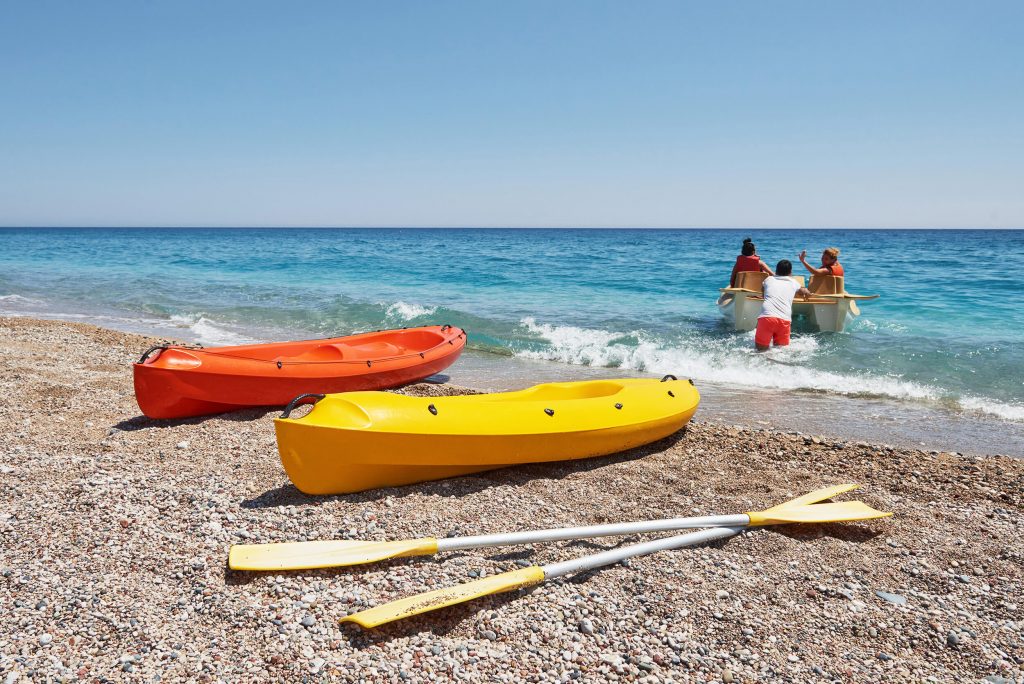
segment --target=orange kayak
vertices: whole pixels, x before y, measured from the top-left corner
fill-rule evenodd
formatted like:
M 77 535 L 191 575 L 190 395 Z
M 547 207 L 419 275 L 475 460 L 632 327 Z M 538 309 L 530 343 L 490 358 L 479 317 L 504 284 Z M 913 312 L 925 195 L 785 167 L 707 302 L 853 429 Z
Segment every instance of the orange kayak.
M 137 402 L 143 413 L 150 418 L 178 418 L 226 412 L 246 407 L 284 405 L 300 394 L 313 393 L 321 394 L 390 388 L 417 381 L 440 371 L 454 363 L 465 347 L 467 336 L 463 329 L 446 325 L 371 332 L 338 338 L 213 348 L 162 346 L 149 349 L 134 366 L 134 383 Z

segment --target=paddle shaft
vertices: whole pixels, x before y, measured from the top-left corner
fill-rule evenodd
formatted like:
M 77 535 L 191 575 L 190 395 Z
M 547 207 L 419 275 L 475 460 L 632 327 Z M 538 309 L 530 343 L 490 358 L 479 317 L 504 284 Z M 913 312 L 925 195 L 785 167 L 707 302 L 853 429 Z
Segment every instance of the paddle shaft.
M 695 532 L 623 547 L 576 559 L 542 566 L 545 580 L 551 579 L 616 563 L 626 559 L 666 550 L 676 549 L 731 537 L 741 532 L 745 527 L 721 527 L 700 530 Z
M 705 528 L 743 527 L 749 525 L 750 517 L 745 514 L 680 518 L 606 524 L 569 528 L 561 528 L 500 534 L 445 538 L 437 540 L 437 552 L 511 545 L 529 544 L 576 539 L 670 531 L 682 529 Z

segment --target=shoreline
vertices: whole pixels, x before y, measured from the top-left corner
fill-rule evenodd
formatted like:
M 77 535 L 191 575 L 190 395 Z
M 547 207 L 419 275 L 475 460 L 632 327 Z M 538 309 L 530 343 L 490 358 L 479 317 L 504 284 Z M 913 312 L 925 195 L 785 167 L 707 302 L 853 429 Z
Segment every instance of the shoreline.
M 1019 618 L 1024 586 L 1024 460 L 995 456 L 967 456 L 800 435 L 770 427 L 740 428 L 697 417 L 685 432 L 624 454 L 576 462 L 523 466 L 447 480 L 346 496 L 307 497 L 290 485 L 277 457 L 272 422 L 277 410 L 256 409 L 186 421 L 153 421 L 140 417 L 132 394 L 130 365 L 155 339 L 78 323 L 0 317 L 7 372 L 1 381 L 8 446 L 0 456 L 0 604 L 13 607 L 0 626 L 0 670 L 5 684 L 19 682 L 29 674 L 72 681 L 198 680 L 479 681 L 884 681 L 1024 681 L 1024 622 Z M 532 564 L 565 560 L 618 544 L 618 539 L 472 551 L 357 568 L 260 575 L 224 569 L 229 544 L 337 538 L 393 539 L 757 510 L 823 485 L 860 481 L 859 498 L 895 517 L 849 525 L 792 526 L 752 532 L 721 544 L 665 553 L 365 632 L 337 624 L 343 615 L 402 596 Z M 451 386 L 420 384 L 401 391 L 424 393 L 460 392 Z
M 929 402 L 888 397 L 835 394 L 807 389 L 774 389 L 736 386 L 697 379 L 698 387 L 704 397 L 702 414 L 722 423 L 742 427 L 778 427 L 786 430 L 844 440 L 880 443 L 906 448 L 977 455 L 1001 454 L 1024 459 L 1024 423 L 983 413 L 956 410 Z M 624 377 L 651 377 L 659 374 L 622 368 L 576 364 L 518 356 L 468 347 L 454 367 L 443 372 L 457 384 L 490 392 L 517 390 L 544 382 Z M 0 315 L 0 319 L 18 318 L 86 324 L 121 333 L 155 338 L 166 342 L 197 343 L 201 337 L 193 327 L 205 329 L 203 317 L 190 326 L 181 321 L 132 318 L 111 312 L 91 314 L 11 312 Z M 229 337 L 206 346 L 244 344 L 255 331 L 218 332 Z M 280 336 L 270 335 L 267 341 L 277 341 Z M 312 332 L 298 337 L 315 336 Z

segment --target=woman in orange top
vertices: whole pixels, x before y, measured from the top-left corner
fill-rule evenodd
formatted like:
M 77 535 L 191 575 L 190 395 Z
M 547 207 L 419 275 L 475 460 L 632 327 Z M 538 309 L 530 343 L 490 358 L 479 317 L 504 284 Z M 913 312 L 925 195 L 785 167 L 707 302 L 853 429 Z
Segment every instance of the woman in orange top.
M 764 272 L 771 276 L 775 275 L 772 270 L 756 253 L 756 248 L 750 237 L 744 239 L 740 257 L 737 256 L 730 280 L 730 287 L 735 287 L 736 277 L 739 272 Z
M 806 259 L 806 250 L 802 251 L 799 256 L 800 261 L 811 274 L 821 275 L 844 276 L 844 269 L 838 261 L 840 250 L 835 247 L 831 247 L 824 250 L 821 257 L 822 268 L 816 268 L 810 265 Z

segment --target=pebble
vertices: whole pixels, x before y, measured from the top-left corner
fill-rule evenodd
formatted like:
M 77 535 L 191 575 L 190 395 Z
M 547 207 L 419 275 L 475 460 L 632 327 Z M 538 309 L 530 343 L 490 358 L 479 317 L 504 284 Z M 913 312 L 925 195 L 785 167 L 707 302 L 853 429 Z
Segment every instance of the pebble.
M 176 448 L 180 450 L 184 450 L 189 448 L 189 442 L 187 441 L 181 441 L 176 444 Z
M 882 591 L 876 591 L 875 594 L 880 598 L 889 603 L 897 605 L 903 605 L 907 603 L 907 598 L 901 595 Z
M 1022 583 L 1016 498 L 1024 462 L 988 457 L 927 456 L 905 449 L 810 439 L 770 430 L 728 429 L 698 417 L 687 431 L 623 459 L 531 466 L 350 496 L 309 498 L 291 486 L 278 463 L 272 412 L 259 410 L 153 427 L 137 414 L 129 371 L 138 338 L 106 348 L 74 329 L 47 322 L 70 356 L 41 371 L 17 332 L 0 319 L 5 389 L 41 401 L 55 388 L 67 395 L 49 418 L 24 431 L 18 417 L 0 415 L 12 429 L 0 459 L 15 475 L 0 475 L 1 611 L 0 683 L 112 680 L 221 681 L 544 682 L 946 681 L 978 682 L 996 673 L 1011 682 L 1021 679 Z M 336 625 L 335 618 L 426 590 L 465 583 L 467 573 L 560 562 L 649 537 L 538 545 L 530 556 L 507 549 L 468 550 L 426 561 L 402 559 L 349 572 L 258 573 L 222 572 L 228 544 L 327 539 L 391 540 L 441 534 L 491 534 L 531 527 L 557 527 L 765 508 L 816 487 L 859 480 L 863 489 L 843 497 L 896 513 L 892 519 L 761 532 L 586 573 L 368 632 Z M 137 420 L 136 427 L 100 442 L 96 439 L 124 419 Z M 958 515 L 935 514 L 952 499 Z M 83 430 L 85 416 L 103 428 Z M 119 648 L 138 654 L 118 662 Z M 40 636 L 56 636 L 45 649 Z
M 947 644 L 951 646 L 957 646 L 960 642 L 960 638 L 958 634 L 953 631 L 949 631 L 946 638 Z
M 40 635 L 38 639 L 38 643 L 42 646 L 46 646 L 53 642 L 53 636 L 47 633 L 43 633 L 45 634 Z

